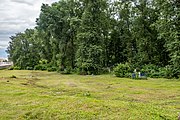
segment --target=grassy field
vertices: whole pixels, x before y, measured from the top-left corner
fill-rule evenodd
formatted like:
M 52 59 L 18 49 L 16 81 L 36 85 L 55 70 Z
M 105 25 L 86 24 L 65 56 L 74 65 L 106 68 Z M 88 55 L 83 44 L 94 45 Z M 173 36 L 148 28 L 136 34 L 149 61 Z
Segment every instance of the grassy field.
M 37 71 L 16 71 L 0 70 L 0 120 L 43 120 L 177 120 L 178 114 L 180 111 L 180 80 L 155 79 L 141 80 L 135 80 L 123 78 L 118 78 L 111 75 L 86 76 L 74 75 L 62 75 L 58 73 Z M 16 76 L 18 78 L 12 78 Z

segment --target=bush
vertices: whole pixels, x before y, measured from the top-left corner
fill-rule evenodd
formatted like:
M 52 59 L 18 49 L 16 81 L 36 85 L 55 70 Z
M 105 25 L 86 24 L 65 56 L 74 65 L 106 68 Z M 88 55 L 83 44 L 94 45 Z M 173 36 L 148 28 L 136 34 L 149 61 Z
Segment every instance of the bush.
M 49 67 L 47 68 L 48 72 L 50 72 L 57 71 L 57 68 L 55 67 Z
M 34 68 L 34 70 L 43 70 L 41 71 L 46 70 L 47 70 L 47 66 L 43 64 L 38 64 L 40 65 L 36 65 Z
M 20 70 L 21 68 L 17 66 L 15 66 L 14 65 L 13 70 Z
M 68 67 L 64 69 L 65 70 L 60 73 L 64 74 L 71 74 L 72 72 L 72 68 L 70 67 Z
M 159 67 L 155 65 L 151 64 L 147 64 L 149 65 L 142 66 L 144 67 L 142 68 L 144 72 L 148 74 L 150 77 L 151 75 L 152 74 L 158 72 L 159 72 Z
M 82 75 L 87 75 L 87 71 L 83 70 L 85 69 L 80 68 L 76 68 L 76 70 L 77 74 Z
M 180 78 L 180 71 L 179 67 L 176 67 L 169 65 L 165 67 L 161 67 L 151 64 L 147 64 L 149 65 L 145 65 L 142 67 L 140 68 L 142 69 L 136 68 L 136 76 L 138 71 L 139 72 L 144 73 L 147 77 L 156 78 L 169 78 L 167 79 L 174 78 Z M 117 77 L 130 77 L 131 75 L 132 74 L 128 74 L 133 70 L 129 69 L 132 68 L 129 64 L 119 64 L 114 68 L 114 72 Z
M 26 69 L 27 70 L 33 70 L 33 67 L 31 67 L 27 66 Z
M 155 65 L 149 64 L 150 65 L 145 65 L 143 68 L 143 69 L 145 72 L 146 74 L 147 72 L 148 77 L 155 78 L 178 78 L 180 77 L 179 74 L 180 76 L 180 71 L 179 69 L 169 65 L 165 67 L 159 67 Z
M 170 79 L 171 78 L 180 78 L 180 69 L 179 68 L 168 65 L 168 66 L 165 67 L 166 71 L 165 77 Z
M 114 72 L 117 77 L 129 77 L 130 72 L 130 68 L 129 64 L 125 63 L 127 64 L 119 64 L 114 68 Z
M 103 68 L 100 70 L 100 74 L 107 74 L 111 72 L 110 68 Z
M 48 61 L 46 59 L 42 59 L 38 62 L 41 64 L 47 64 Z
M 154 78 L 161 78 L 161 74 L 159 72 L 155 72 L 150 74 L 149 73 L 149 77 Z
M 94 74 L 95 75 L 100 74 L 101 67 L 99 65 L 91 63 L 92 62 L 86 62 L 82 63 L 81 67 L 77 69 L 77 72 L 81 75 L 90 75 Z
M 164 67 L 160 67 L 159 70 L 159 77 L 164 78 L 168 78 L 166 77 L 167 75 L 167 69 Z
M 146 73 L 147 76 L 153 78 L 161 78 L 165 77 L 166 71 L 167 70 L 163 67 L 161 67 L 151 64 L 150 64 L 143 66 L 142 70 L 141 71 L 141 72 Z

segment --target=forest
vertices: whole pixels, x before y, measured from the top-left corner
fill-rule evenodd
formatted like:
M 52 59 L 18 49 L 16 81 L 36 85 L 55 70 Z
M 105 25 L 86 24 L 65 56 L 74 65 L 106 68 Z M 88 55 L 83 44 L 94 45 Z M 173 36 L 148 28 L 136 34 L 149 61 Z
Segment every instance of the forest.
M 124 71 L 123 74 L 115 74 L 120 77 L 127 77 L 127 73 L 132 73 L 134 69 L 148 73 L 153 77 L 180 78 L 180 0 L 61 0 L 50 5 L 46 4 L 42 4 L 40 14 L 36 21 L 37 26 L 33 29 L 26 29 L 25 31 L 10 37 L 11 40 L 7 49 L 8 56 L 9 60 L 13 61 L 14 65 L 13 69 L 42 70 L 55 71 L 59 71 L 63 73 L 67 73 L 76 72 L 83 75 L 102 74 L 111 71 L 119 72 Z

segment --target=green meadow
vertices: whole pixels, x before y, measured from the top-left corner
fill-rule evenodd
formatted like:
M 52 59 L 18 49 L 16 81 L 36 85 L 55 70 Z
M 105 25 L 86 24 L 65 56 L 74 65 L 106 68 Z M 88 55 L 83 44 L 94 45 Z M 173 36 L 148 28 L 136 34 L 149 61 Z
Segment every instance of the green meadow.
M 39 71 L 11 70 L 0 70 L 0 120 L 177 120 L 180 109 L 180 80 L 168 79 L 154 79 L 148 78 L 148 80 L 135 80 L 124 78 L 118 78 L 112 75 L 83 76 L 79 75 L 63 75 L 59 73 L 53 72 Z

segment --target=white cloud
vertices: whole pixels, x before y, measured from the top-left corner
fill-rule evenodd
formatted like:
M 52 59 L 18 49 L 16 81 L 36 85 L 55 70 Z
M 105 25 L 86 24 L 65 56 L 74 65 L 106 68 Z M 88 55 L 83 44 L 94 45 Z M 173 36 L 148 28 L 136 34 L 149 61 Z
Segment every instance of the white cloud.
M 36 1 L 32 0 L 27 1 L 21 0 L 12 0 L 10 1 L 22 4 L 33 5 L 33 3 Z
M 0 38 L 0 48 L 4 47 L 5 49 L 8 45 L 10 35 L 11 36 L 15 34 L 15 33 L 22 32 L 27 28 L 33 28 L 35 25 L 36 18 L 38 18 L 40 11 L 40 10 L 42 3 L 50 4 L 54 2 L 56 2 L 59 0 L 0 0 Z

